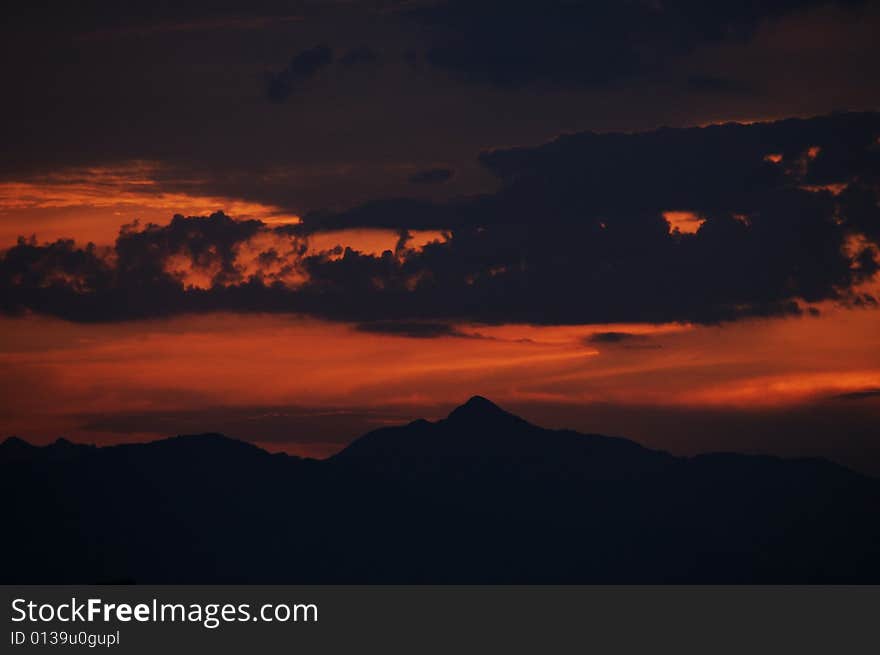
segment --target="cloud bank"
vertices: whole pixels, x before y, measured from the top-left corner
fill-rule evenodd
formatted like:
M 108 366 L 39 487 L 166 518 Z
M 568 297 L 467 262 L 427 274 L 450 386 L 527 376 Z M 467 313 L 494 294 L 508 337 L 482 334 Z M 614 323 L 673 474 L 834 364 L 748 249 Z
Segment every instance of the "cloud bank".
M 793 0 L 771 3 L 716 2 L 708 3 L 693 0 L 635 1 L 600 0 L 587 2 L 552 0 L 542 3 L 541 12 L 522 3 L 512 3 L 499 0 L 448 0 L 415 9 L 407 13 L 426 33 L 430 44 L 424 58 L 432 66 L 467 81 L 507 88 L 537 86 L 571 88 L 607 85 L 662 70 L 674 58 L 690 54 L 700 46 L 724 43 L 742 44 L 752 40 L 761 23 L 825 5 L 848 7 L 864 5 L 861 0 Z
M 381 200 L 343 212 L 315 212 L 298 224 L 270 225 L 257 220 L 237 221 L 221 213 L 205 217 L 176 216 L 167 226 L 128 224 L 109 251 L 64 240 L 44 245 L 24 239 L 1 256 L 0 277 L 4 313 L 39 312 L 77 321 L 110 321 L 208 311 L 299 313 L 334 320 L 377 324 L 431 322 L 434 334 L 449 334 L 442 324 L 457 322 L 557 324 L 688 321 L 702 323 L 801 313 L 812 303 L 831 300 L 854 306 L 874 306 L 878 300 L 857 288 L 878 272 L 880 233 L 880 114 L 864 113 L 746 125 L 736 124 L 624 134 L 575 133 L 536 147 L 505 148 L 482 153 L 479 161 L 499 179 L 498 192 L 442 203 L 405 199 Z M 387 228 L 401 234 L 396 247 L 378 255 L 340 247 L 324 251 L 309 247 L 312 235 L 345 228 Z M 663 213 L 689 211 L 703 220 L 693 234 L 672 230 Z M 418 248 L 410 247 L 409 230 L 440 230 L 447 236 Z

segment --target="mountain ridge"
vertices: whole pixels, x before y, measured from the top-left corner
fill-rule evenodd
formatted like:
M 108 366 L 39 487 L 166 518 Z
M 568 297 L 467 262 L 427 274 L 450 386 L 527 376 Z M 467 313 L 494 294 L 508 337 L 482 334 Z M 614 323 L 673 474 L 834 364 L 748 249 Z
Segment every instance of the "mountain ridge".
M 320 460 L 283 453 L 272 453 L 249 441 L 216 432 L 182 434 L 151 440 L 98 446 L 92 443 L 75 442 L 60 436 L 54 442 L 38 445 L 12 434 L 0 443 L 0 455 L 14 453 L 29 453 L 86 450 L 124 449 L 141 447 L 162 448 L 206 446 L 237 448 L 300 460 L 329 461 L 368 456 L 399 456 L 421 436 L 432 434 L 448 437 L 450 430 L 471 438 L 471 442 L 463 441 L 458 444 L 462 448 L 453 452 L 443 452 L 443 440 L 430 441 L 427 445 L 438 447 L 437 451 L 417 453 L 421 457 L 437 456 L 478 457 L 494 454 L 487 448 L 498 447 L 494 455 L 503 456 L 510 444 L 507 433 L 501 433 L 499 438 L 486 439 L 485 435 L 473 434 L 473 428 L 499 430 L 514 428 L 522 433 L 567 440 L 572 443 L 582 440 L 581 444 L 614 444 L 622 448 L 648 453 L 682 462 L 723 458 L 748 458 L 754 461 L 769 459 L 780 462 L 812 462 L 841 469 L 858 476 L 873 477 L 823 457 L 787 457 L 770 454 L 741 453 L 733 451 L 709 451 L 689 456 L 675 456 L 664 450 L 650 448 L 628 438 L 581 432 L 569 429 L 551 429 L 539 427 L 504 409 L 484 396 L 475 395 L 450 411 L 446 417 L 433 421 L 419 418 L 405 424 L 378 428 L 356 438 L 338 452 Z M 513 443 L 520 448 L 514 454 L 523 455 L 523 443 Z M 534 442 L 527 445 L 535 450 L 540 445 Z M 383 447 L 374 449 L 378 441 Z M 477 446 L 472 450 L 468 451 L 467 446 Z M 546 440 L 541 446 L 548 446 Z
M 880 583 L 880 482 L 818 458 L 793 459 L 720 453 L 680 458 L 624 439 L 537 427 L 480 398 L 434 422 L 422 420 L 369 432 L 332 457 L 320 461 L 270 453 L 252 444 L 213 433 L 105 447 L 58 442 L 39 448 L 15 437 L 0 443 L 0 492 L 8 499 L 5 519 L 17 529 L 0 544 L 0 583 L 82 583 L 124 580 L 141 583 L 464 584 L 492 583 L 601 584 L 697 583 Z

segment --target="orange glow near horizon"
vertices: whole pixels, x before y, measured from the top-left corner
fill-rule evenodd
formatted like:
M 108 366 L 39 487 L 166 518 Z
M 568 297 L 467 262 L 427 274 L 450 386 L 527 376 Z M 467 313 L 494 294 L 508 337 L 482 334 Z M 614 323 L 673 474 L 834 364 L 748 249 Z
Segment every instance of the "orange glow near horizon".
M 579 406 L 608 403 L 637 407 L 757 409 L 792 406 L 842 394 L 880 389 L 880 351 L 876 348 L 877 312 L 827 308 L 819 317 L 745 321 L 721 327 L 683 325 L 521 326 L 458 325 L 460 335 L 423 339 L 358 332 L 352 326 L 286 316 L 207 315 L 115 324 L 81 325 L 36 316 L 0 319 L 0 383 L 5 391 L 2 403 L 3 431 L 39 441 L 67 435 L 90 441 L 113 442 L 120 436 L 84 428 L 86 416 L 110 416 L 126 412 L 157 413 L 217 407 L 288 406 L 365 408 L 451 405 L 477 392 L 501 403 L 537 402 Z M 608 331 L 636 337 L 608 343 L 590 337 Z M 146 431 L 141 438 L 168 436 Z

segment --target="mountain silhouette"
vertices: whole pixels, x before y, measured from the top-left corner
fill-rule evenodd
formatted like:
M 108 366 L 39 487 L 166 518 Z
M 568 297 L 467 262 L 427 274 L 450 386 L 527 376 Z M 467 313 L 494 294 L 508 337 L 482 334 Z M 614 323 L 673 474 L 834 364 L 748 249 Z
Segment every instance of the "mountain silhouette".
M 824 460 L 726 454 L 678 457 L 624 439 L 537 427 L 477 395 L 439 421 L 423 421 L 371 431 L 325 461 L 269 453 L 251 444 L 215 434 L 175 437 L 148 443 L 97 447 L 60 440 L 40 448 L 13 437 L 0 444 L 0 483 L 6 502 L 7 535 L 0 543 L 0 583 L 78 583 L 126 581 L 158 583 L 879 583 L 880 482 Z
M 483 397 L 475 396 L 451 412 L 447 418 L 436 422 L 418 420 L 405 426 L 382 428 L 359 438 L 330 460 L 371 470 L 394 471 L 411 477 L 434 473 L 460 475 L 470 471 L 482 476 L 503 471 L 530 476 L 631 477 L 673 464 L 674 458 L 664 452 L 651 450 L 629 440 L 598 435 L 584 435 L 572 431 L 543 429 L 507 412 Z

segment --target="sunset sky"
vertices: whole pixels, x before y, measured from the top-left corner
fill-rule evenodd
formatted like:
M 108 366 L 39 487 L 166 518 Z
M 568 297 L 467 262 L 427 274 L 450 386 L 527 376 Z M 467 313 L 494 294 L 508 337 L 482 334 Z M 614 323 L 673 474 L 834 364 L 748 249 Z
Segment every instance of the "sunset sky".
M 291 453 L 325 457 L 368 429 L 418 418 L 437 418 L 479 393 L 542 425 L 624 436 L 680 454 L 722 450 L 829 457 L 864 471 L 880 473 L 880 164 L 879 3 L 854 1 L 761 3 L 669 1 L 544 2 L 540 12 L 504 2 L 235 2 L 231 3 L 86 2 L 49 10 L 23 5 L 0 27 L 5 98 L 0 109 L 0 436 L 114 443 L 214 430 Z

